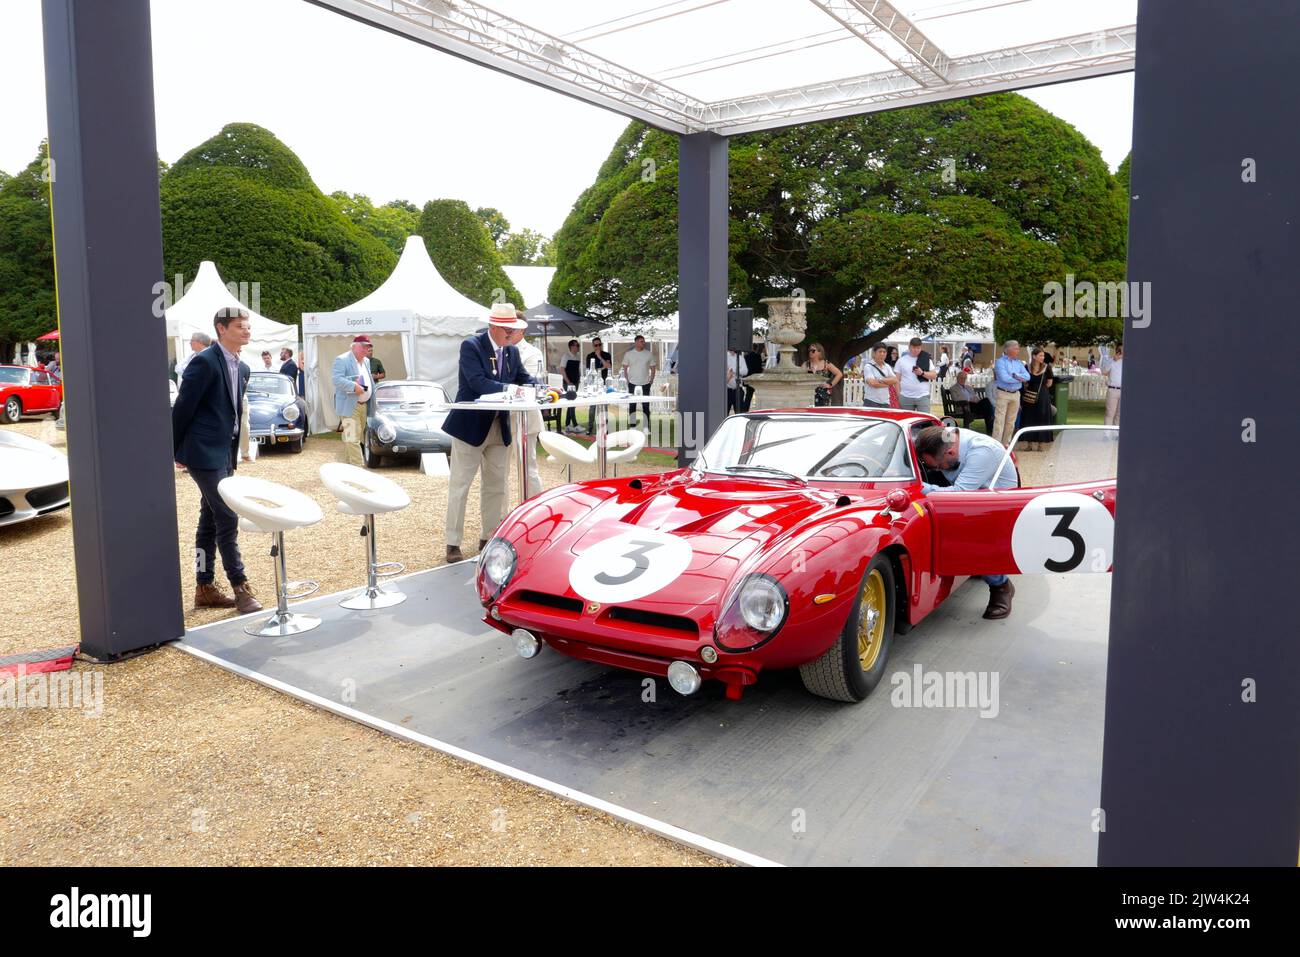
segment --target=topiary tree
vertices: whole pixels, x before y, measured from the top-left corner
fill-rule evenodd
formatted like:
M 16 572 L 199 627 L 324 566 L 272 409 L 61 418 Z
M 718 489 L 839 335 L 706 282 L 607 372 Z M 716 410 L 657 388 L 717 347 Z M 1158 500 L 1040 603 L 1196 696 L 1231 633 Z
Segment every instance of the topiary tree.
M 55 328 L 57 321 L 54 274 L 54 256 L 50 217 L 47 143 L 43 140 L 32 162 L 15 176 L 0 174 L 0 363 L 9 361 L 15 344 L 29 341 Z
M 1125 207 L 1115 199 L 1121 192 L 1096 149 L 1072 127 L 1018 94 L 995 94 L 734 137 L 730 142 L 729 297 L 740 305 L 802 289 L 810 299 L 808 341 L 821 340 L 840 361 L 906 325 L 924 331 L 973 329 L 976 315 L 990 302 L 1001 327 L 1042 317 L 1044 283 L 1074 272 L 1078 278 L 1115 278 L 1113 267 L 1124 259 Z M 677 311 L 677 137 L 634 123 L 628 127 L 554 239 L 557 268 L 548 299 L 575 312 L 637 322 Z
M 213 259 L 226 282 L 259 283 L 260 311 L 282 322 L 300 322 L 301 312 L 340 309 L 370 292 L 388 276 L 397 259 L 392 249 L 347 218 L 336 203 L 318 189 L 298 157 L 266 129 L 250 124 L 227 124 L 218 134 L 186 154 L 162 176 L 160 187 L 166 279 L 180 274 L 192 280 L 202 259 Z
M 440 273 L 453 288 L 474 301 L 486 306 L 496 301 L 511 302 L 519 308 L 525 307 L 522 296 L 503 270 L 488 230 L 465 202 L 457 200 L 441 199 L 425 203 L 418 226 L 418 234 L 422 236 L 432 260 Z

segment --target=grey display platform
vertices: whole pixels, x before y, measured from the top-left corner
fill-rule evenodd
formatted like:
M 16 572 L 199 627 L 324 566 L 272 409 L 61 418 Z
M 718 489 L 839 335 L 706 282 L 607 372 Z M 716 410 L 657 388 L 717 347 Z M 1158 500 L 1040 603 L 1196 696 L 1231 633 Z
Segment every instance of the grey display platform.
M 886 682 L 859 706 L 833 703 L 807 695 L 795 673 L 768 673 L 737 702 L 725 701 L 720 684 L 683 699 L 661 681 L 572 660 L 547 649 L 531 662 L 517 658 L 509 641 L 483 624 L 472 582 L 472 561 L 400 578 L 407 602 L 374 612 L 348 612 L 330 595 L 294 605 L 325 620 L 316 631 L 284 639 L 249 638 L 237 618 L 192 630 L 179 646 L 205 659 L 357 720 L 467 758 L 729 858 L 747 863 L 921 865 L 1093 865 L 1097 857 L 1093 810 L 1099 806 L 1109 575 L 1019 577 L 1013 617 L 1000 623 L 980 619 L 988 591 L 979 580 L 966 583 L 936 614 L 896 642 Z M 914 700 L 924 705 L 925 674 L 982 673 L 991 694 L 996 675 L 996 708 L 904 706 L 903 690 L 915 684 L 918 665 L 924 678 Z

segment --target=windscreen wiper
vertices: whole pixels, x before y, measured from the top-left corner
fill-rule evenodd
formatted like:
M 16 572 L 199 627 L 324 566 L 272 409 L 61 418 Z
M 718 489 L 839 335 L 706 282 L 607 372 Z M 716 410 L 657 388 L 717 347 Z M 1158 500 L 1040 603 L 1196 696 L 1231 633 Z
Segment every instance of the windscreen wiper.
M 794 481 L 807 485 L 806 479 L 783 470 L 769 466 L 759 465 L 733 465 L 725 467 L 725 471 L 729 473 L 734 472 L 742 472 L 755 471 L 773 474 Z

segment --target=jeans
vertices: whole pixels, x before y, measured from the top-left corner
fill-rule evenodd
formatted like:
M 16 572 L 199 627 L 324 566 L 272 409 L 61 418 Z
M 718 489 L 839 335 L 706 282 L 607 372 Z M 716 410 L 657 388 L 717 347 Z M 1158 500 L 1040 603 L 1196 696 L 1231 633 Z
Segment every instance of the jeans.
M 649 396 L 650 384 L 639 385 L 634 384 L 629 384 L 629 390 L 632 395 L 638 395 Z M 637 423 L 636 408 L 638 407 L 634 404 L 629 406 L 629 427 L 636 427 Z M 650 407 L 649 403 L 641 403 L 640 406 L 645 416 L 647 428 L 651 423 L 650 412 Z
M 188 473 L 198 487 L 201 495 L 200 515 L 195 540 L 195 558 L 196 584 L 212 584 L 215 576 L 215 555 L 219 552 L 224 569 L 232 586 L 238 586 L 247 580 L 237 541 L 238 529 L 238 516 L 222 499 L 217 489 L 218 483 L 233 473 L 233 467 L 212 470 L 188 469 Z
M 565 411 L 565 417 L 563 427 L 566 428 L 572 427 L 577 428 L 578 424 L 576 413 L 576 409 L 572 408 L 567 408 Z

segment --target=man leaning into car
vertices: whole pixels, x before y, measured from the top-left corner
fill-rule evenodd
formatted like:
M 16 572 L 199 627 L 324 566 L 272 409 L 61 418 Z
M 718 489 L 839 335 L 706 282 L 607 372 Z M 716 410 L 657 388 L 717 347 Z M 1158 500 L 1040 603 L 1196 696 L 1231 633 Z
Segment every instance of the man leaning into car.
M 933 426 L 921 430 L 914 443 L 917 456 L 927 468 L 941 472 L 950 484 L 946 487 L 922 482 L 923 493 L 1017 487 L 1018 481 L 1014 467 L 997 472 L 1007 450 L 996 439 L 968 429 Z M 1010 615 L 1015 589 L 1007 575 L 982 576 L 990 589 L 990 599 L 982 618 L 993 620 L 1004 619 Z

